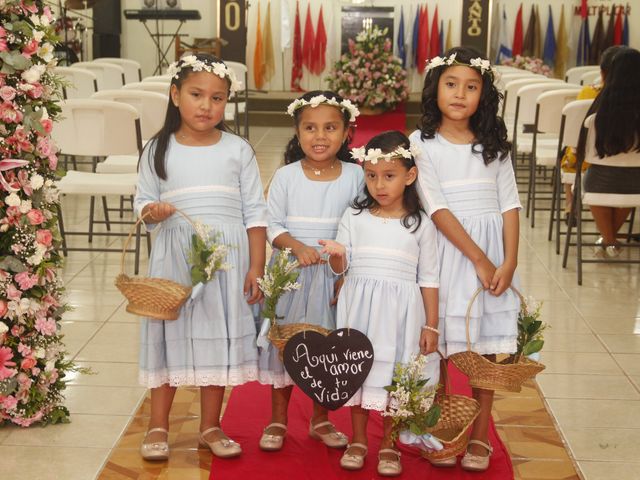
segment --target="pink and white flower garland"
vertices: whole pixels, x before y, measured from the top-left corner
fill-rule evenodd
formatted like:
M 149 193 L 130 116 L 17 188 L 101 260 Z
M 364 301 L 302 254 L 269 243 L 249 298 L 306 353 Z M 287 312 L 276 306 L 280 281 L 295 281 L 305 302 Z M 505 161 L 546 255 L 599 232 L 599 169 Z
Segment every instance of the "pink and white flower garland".
M 58 252 L 59 239 L 56 214 L 58 195 L 56 187 L 57 149 L 50 136 L 54 120 L 60 109 L 57 102 L 61 85 L 52 70 L 56 62 L 53 52 L 57 38 L 54 30 L 52 13 L 40 0 L 0 0 L 0 277 L 0 423 L 9 422 L 26 427 L 36 422 L 53 423 L 64 421 L 70 414 L 62 404 L 65 374 L 76 367 L 65 359 L 65 350 L 59 330 L 59 322 L 66 307 L 63 297 L 64 287 L 58 273 L 62 260 Z

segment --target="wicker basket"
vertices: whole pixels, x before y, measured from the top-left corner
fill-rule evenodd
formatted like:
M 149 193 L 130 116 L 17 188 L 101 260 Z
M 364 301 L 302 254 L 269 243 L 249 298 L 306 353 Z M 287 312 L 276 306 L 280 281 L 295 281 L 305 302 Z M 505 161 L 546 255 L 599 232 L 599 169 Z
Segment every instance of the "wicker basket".
M 513 392 L 520 392 L 523 384 L 526 380 L 535 376 L 546 367 L 542 364 L 531 360 L 525 357 L 519 357 L 515 363 L 496 363 L 475 352 L 471 351 L 471 346 L 469 328 L 471 309 L 474 301 L 483 289 L 479 288 L 471 298 L 466 314 L 466 327 L 467 351 L 453 354 L 448 357 L 459 370 L 468 376 L 470 385 L 475 388 L 490 390 L 501 390 Z M 519 291 L 511 287 L 514 292 L 519 296 L 524 306 L 524 299 Z
M 135 231 L 145 217 L 141 217 L 134 225 L 124 245 L 121 261 L 121 273 L 116 277 L 115 284 L 128 301 L 126 311 L 133 314 L 160 320 L 174 320 L 178 318 L 180 308 L 190 296 L 192 287 L 182 285 L 167 279 L 157 278 L 128 277 L 125 272 L 125 257 L 127 248 Z M 191 222 L 188 216 L 181 211 L 177 211 Z
M 279 325 L 275 319 L 272 319 L 270 328 L 268 332 L 267 337 L 272 344 L 279 350 L 279 356 L 282 361 L 284 349 L 287 342 L 291 337 L 300 332 L 305 331 L 311 331 L 319 333 L 326 336 L 330 333 L 330 330 L 317 325 L 305 323 L 298 323 Z
M 442 443 L 444 449 L 436 451 L 427 451 L 421 450 L 421 454 L 424 458 L 435 461 L 456 456 L 464 452 L 467 446 L 469 438 L 469 429 L 480 411 L 480 405 L 475 399 L 462 395 L 447 393 L 451 391 L 446 361 L 442 360 L 441 365 L 441 370 L 445 379 L 445 392 L 437 394 L 434 403 L 441 406 L 441 414 L 435 426 L 426 431 L 431 434 Z

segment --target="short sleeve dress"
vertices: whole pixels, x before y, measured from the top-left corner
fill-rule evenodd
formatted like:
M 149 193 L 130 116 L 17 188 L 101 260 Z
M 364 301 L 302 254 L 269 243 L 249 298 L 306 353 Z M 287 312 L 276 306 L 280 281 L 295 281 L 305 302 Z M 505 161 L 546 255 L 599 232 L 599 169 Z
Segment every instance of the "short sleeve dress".
M 140 382 L 151 388 L 167 384 L 178 386 L 238 385 L 257 378 L 257 349 L 255 345 L 255 323 L 253 313 L 243 293 L 244 280 L 250 264 L 247 229 L 267 226 L 267 210 L 257 164 L 252 148 L 243 138 L 223 131 L 217 144 L 206 146 L 184 146 L 171 137 L 166 155 L 167 180 L 161 180 L 155 173 L 152 148 L 148 144 L 142 155 L 134 208 L 139 216 L 146 204 L 160 201 L 170 203 L 193 219 L 211 226 L 213 232 L 220 232 L 219 242 L 232 246 L 226 260 L 232 267 L 229 271 L 218 271 L 195 299 L 187 300 L 176 321 L 164 321 L 144 318 L 141 325 Z M 178 213 L 159 224 L 146 226 L 157 231 L 150 258 L 149 276 L 169 279 L 185 285 L 191 285 L 188 257 L 194 227 Z
M 420 287 L 439 288 L 436 227 L 424 213 L 420 225 L 414 233 L 401 224 L 401 219 L 388 219 L 374 216 L 367 209 L 360 211 L 349 207 L 342 218 L 336 240 L 347 248 L 348 256 L 348 269 L 337 305 L 337 328 L 354 328 L 365 334 L 371 341 L 374 349 L 374 360 L 372 368 L 362 387 L 346 404 L 384 412 L 388 404 L 388 393 L 384 388 L 392 383 L 395 363 L 409 363 L 420 351 L 419 341 L 422 326 L 426 324 L 426 313 Z M 439 382 L 439 357 L 436 352 L 429 356 L 422 376 L 429 379 L 429 387 Z
M 512 163 L 509 158 L 501 161 L 497 159 L 485 166 L 481 153 L 472 152 L 472 144 L 453 144 L 437 133 L 433 139 L 420 140 L 420 131 L 414 131 L 410 137 L 411 143 L 419 147 L 420 152 L 416 160 L 419 172 L 418 189 L 429 217 L 441 209 L 449 209 L 460 222 L 473 241 L 482 249 L 492 263 L 499 267 L 504 261 L 503 222 L 502 214 L 507 211 L 521 208 Z M 466 350 L 466 311 L 473 294 L 481 285 L 472 262 L 439 231 L 438 238 L 440 269 L 439 309 L 441 340 L 445 342 L 446 356 Z M 473 304 L 470 321 L 470 336 L 474 351 L 482 354 L 511 353 L 516 351 L 517 328 L 517 317 L 519 310 L 519 297 L 509 289 L 498 298 L 483 291 Z M 516 273 L 512 282 L 517 287 L 519 281 Z
M 356 164 L 346 163 L 341 164 L 342 171 L 339 177 L 330 181 L 313 181 L 306 176 L 300 162 L 294 162 L 277 170 L 269 187 L 268 200 L 269 223 L 267 234 L 270 242 L 285 232 L 307 245 L 319 249 L 318 239 L 335 239 L 340 219 L 346 208 L 360 193 L 364 184 L 362 167 Z M 300 268 L 298 281 L 301 285 L 301 289 L 285 293 L 280 299 L 276 309 L 279 324 L 302 323 L 311 323 L 330 329 L 335 329 L 335 307 L 329 304 L 334 296 L 334 285 L 336 280 L 327 263 Z M 259 381 L 280 388 L 293 384 L 278 356 L 277 350 L 270 342 L 266 348 L 261 348 L 259 364 Z M 274 250 L 272 261 L 278 251 Z

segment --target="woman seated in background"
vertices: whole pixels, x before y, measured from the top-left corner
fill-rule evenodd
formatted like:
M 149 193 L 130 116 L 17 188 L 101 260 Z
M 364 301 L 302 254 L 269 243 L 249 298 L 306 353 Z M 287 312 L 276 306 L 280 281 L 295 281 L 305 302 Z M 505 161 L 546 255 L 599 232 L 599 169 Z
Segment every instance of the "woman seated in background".
M 596 114 L 588 136 L 582 132 L 578 144 L 578 158 L 582 158 L 591 164 L 584 177 L 584 192 L 599 194 L 640 194 L 640 74 L 640 51 L 630 48 L 626 48 L 617 53 L 605 85 L 591 107 L 587 115 Z M 618 208 L 593 205 L 590 209 L 601 237 L 597 241 L 596 256 L 603 258 L 608 257 L 617 257 L 620 253 L 617 238 L 617 233 L 629 215 L 631 208 Z
M 604 86 L 607 75 L 611 68 L 615 55 L 620 51 L 629 47 L 621 45 L 616 45 L 605 49 L 600 58 L 600 81 L 591 85 L 585 85 L 577 95 L 577 100 L 584 100 L 596 98 Z M 575 174 L 576 156 L 573 147 L 567 147 L 562 158 L 562 164 L 563 182 L 565 194 L 565 221 L 567 224 L 572 219 L 575 226 L 575 216 L 570 216 L 573 194 L 572 196 L 573 178 Z M 582 168 L 583 173 L 588 168 L 589 164 L 584 162 Z M 571 174 L 571 178 L 565 178 L 565 174 Z

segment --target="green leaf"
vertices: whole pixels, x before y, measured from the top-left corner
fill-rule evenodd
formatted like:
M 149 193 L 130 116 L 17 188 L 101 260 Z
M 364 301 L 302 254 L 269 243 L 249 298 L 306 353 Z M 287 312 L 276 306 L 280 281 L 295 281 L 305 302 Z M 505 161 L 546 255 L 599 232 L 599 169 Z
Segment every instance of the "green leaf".
M 440 417 L 441 413 L 441 406 L 435 403 L 426 414 L 425 421 L 428 427 L 432 427 L 436 425 Z
M 419 427 L 419 426 L 413 423 L 410 423 L 409 430 L 416 435 L 420 435 L 424 433 Z
M 385 390 L 390 393 L 395 392 L 397 390 L 397 386 L 393 385 L 389 385 L 384 387 Z
M 538 320 L 536 320 L 531 323 L 527 328 L 527 333 L 530 335 L 534 335 L 542 326 L 542 321 Z
M 523 349 L 523 353 L 526 357 L 527 356 L 540 351 L 544 345 L 544 341 L 542 340 L 533 340 L 525 345 Z

